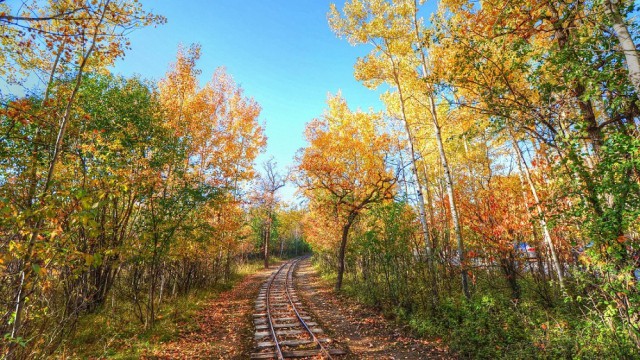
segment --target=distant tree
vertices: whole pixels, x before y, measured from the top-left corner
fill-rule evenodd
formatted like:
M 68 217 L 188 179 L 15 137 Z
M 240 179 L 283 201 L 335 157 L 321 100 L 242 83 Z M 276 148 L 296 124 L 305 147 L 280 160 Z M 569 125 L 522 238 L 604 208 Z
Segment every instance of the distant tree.
M 279 200 L 276 193 L 281 188 L 285 186 L 287 179 L 287 175 L 280 174 L 276 169 L 277 164 L 272 158 L 263 163 L 263 173 L 259 175 L 256 184 L 256 202 L 262 210 L 264 216 L 262 220 L 263 228 L 261 232 L 263 241 L 264 267 L 269 268 L 269 246 L 271 239 L 273 221 L 277 204 Z

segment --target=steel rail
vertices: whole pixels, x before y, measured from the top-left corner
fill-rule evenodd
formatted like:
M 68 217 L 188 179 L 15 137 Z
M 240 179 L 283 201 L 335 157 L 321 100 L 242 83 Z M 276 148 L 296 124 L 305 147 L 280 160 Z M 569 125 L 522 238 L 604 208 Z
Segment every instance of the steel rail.
M 293 272 L 298 263 L 303 259 L 299 258 L 292 261 L 287 273 L 285 281 L 285 288 L 287 297 L 295 313 L 297 318 L 304 328 L 308 333 L 317 345 L 320 351 L 324 354 L 326 359 L 332 359 L 332 358 L 328 350 L 324 347 L 320 341 L 302 318 L 293 300 L 289 290 L 290 280 L 292 288 L 293 286 L 292 280 L 293 276 Z
M 284 360 L 284 358 L 280 344 L 277 338 L 275 330 L 273 326 L 273 322 L 271 314 L 270 305 L 270 296 L 271 288 L 274 282 L 278 275 L 286 265 L 290 264 L 292 262 L 288 262 L 282 265 L 281 265 L 277 272 L 275 273 L 269 281 L 266 291 L 266 306 L 268 322 L 269 327 L 271 334 L 273 338 L 276 349 L 276 355 L 278 360 Z

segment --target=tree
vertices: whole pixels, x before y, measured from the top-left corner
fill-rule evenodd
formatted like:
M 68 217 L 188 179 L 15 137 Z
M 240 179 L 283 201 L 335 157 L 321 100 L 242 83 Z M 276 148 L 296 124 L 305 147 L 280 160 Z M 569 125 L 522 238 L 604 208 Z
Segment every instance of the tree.
M 341 95 L 328 97 L 328 107 L 322 118 L 315 120 L 308 124 L 305 133 L 309 146 L 303 149 L 298 157 L 297 176 L 298 185 L 314 205 L 332 209 L 334 224 L 340 228 L 340 238 L 338 254 L 338 275 L 335 289 L 341 290 L 345 266 L 345 253 L 350 230 L 360 213 L 373 205 L 393 198 L 397 176 L 389 167 L 389 155 L 393 148 L 392 138 L 380 131 L 384 128 L 380 114 L 350 111 L 346 102 Z
M 21 260 L 21 269 L 18 274 L 19 284 L 16 288 L 14 319 L 10 338 L 14 341 L 19 337 L 22 326 L 26 292 L 25 286 L 33 282 L 34 248 L 48 219 L 41 214 L 51 203 L 51 192 L 67 130 L 72 119 L 73 111 L 85 72 L 90 69 L 102 69 L 124 54 L 127 44 L 126 34 L 134 28 L 164 21 L 163 17 L 158 17 L 146 12 L 138 2 L 114 2 L 107 0 L 77 3 L 59 2 L 52 1 L 42 7 L 39 3 L 22 4 L 26 13 L 39 14 L 34 17 L 9 14 L 21 8 L 12 9 L 2 3 L 0 19 L 9 36 L 2 36 L 0 43 L 3 51 L 0 60 L 11 65 L 2 67 L 2 75 L 8 75 L 8 84 L 20 83 L 19 75 L 44 67 L 45 91 L 37 116 L 57 123 L 56 137 L 50 139 L 51 154 L 46 163 L 46 169 L 40 178 L 39 163 L 32 163 L 27 212 L 32 214 L 21 231 L 26 250 Z M 52 88 L 55 84 L 67 86 L 72 84 L 68 91 L 58 91 L 59 98 L 54 106 L 48 101 Z M 33 160 L 38 159 L 36 155 L 42 151 L 40 129 L 33 136 L 32 150 Z M 58 72 L 71 81 L 55 82 Z M 7 356 L 12 357 L 14 345 Z
M 430 259 L 431 247 L 429 243 L 424 196 L 418 174 L 415 141 L 407 108 L 411 98 L 427 114 L 433 129 L 434 138 L 438 147 L 444 180 L 449 200 L 449 208 L 458 250 L 458 258 L 461 265 L 461 281 L 464 294 L 469 296 L 464 244 L 460 220 L 454 196 L 454 183 L 451 168 L 445 151 L 441 128 L 440 111 L 444 108 L 437 103 L 438 97 L 442 97 L 446 106 L 447 100 L 442 92 L 437 89 L 437 80 L 433 80 L 432 69 L 426 46 L 430 35 L 418 15 L 419 8 L 417 0 L 384 1 L 380 0 L 353 0 L 345 4 L 342 15 L 333 4 L 329 15 L 331 27 L 340 35 L 344 36 L 352 43 L 357 44 L 366 43 L 372 46 L 371 53 L 356 63 L 355 76 L 374 88 L 385 82 L 396 89 L 400 105 L 400 114 L 404 123 L 411 150 L 411 162 L 414 175 L 418 183 L 418 196 L 422 227 L 428 255 Z
M 264 213 L 264 219 L 262 219 L 263 228 L 261 232 L 263 235 L 263 245 L 264 265 L 265 269 L 269 267 L 269 247 L 271 239 L 273 220 L 278 202 L 277 191 L 286 185 L 287 175 L 280 174 L 276 169 L 277 163 L 271 158 L 263 163 L 263 173 L 260 174 L 256 182 L 256 194 L 254 202 Z

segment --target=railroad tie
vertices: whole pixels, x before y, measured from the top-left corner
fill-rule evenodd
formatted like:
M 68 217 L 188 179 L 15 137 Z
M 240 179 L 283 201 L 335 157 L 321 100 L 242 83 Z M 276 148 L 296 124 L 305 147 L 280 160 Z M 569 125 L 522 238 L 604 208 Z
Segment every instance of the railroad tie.
M 333 343 L 331 339 L 327 338 L 317 322 L 313 321 L 312 317 L 303 310 L 303 305 L 296 293 L 293 281 L 293 274 L 297 265 L 302 258 L 297 258 L 283 264 L 274 272 L 261 287 L 255 303 L 255 312 L 253 316 L 255 329 L 256 351 L 251 354 L 251 359 L 275 359 L 319 357 L 326 359 L 331 359 L 335 356 L 343 355 L 347 353 L 340 349 L 332 348 Z

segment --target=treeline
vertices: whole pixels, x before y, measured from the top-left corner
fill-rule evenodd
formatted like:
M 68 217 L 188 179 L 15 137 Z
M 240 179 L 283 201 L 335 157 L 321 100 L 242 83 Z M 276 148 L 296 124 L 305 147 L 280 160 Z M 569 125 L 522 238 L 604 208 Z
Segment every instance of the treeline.
M 103 0 L 41 3 L 0 4 L 1 52 L 3 89 L 0 123 L 0 353 L 3 358 L 44 358 L 52 355 L 63 341 L 70 340 L 82 315 L 99 312 L 108 306 L 111 312 L 125 312 L 144 329 L 152 328 L 165 301 L 228 281 L 237 265 L 261 252 L 265 241 L 281 255 L 307 252 L 299 225 L 300 212 L 277 205 L 276 189 L 259 186 L 266 175 L 258 176 L 253 163 L 267 143 L 259 121 L 260 107 L 220 68 L 204 86 L 199 85 L 197 62 L 201 52 L 198 46 L 180 49 L 175 62 L 159 82 L 110 75 L 106 69 L 129 47 L 126 36 L 134 27 L 164 23 L 164 18 L 145 12 L 138 2 Z M 269 162 L 272 175 L 275 165 Z
M 244 97 L 221 71 L 206 88 L 207 97 L 195 113 L 189 109 L 192 93 L 171 94 L 185 88 L 184 79 L 169 80 L 184 68 L 186 58 L 180 53 L 177 63 L 159 89 L 136 78 L 128 79 L 92 73 L 83 76 L 56 163 L 56 168 L 47 185 L 47 174 L 52 162 L 51 152 L 59 132 L 56 115 L 65 110 L 54 103 L 69 91 L 70 82 L 53 83 L 46 109 L 42 107 L 42 98 L 34 96 L 9 102 L 1 119 L 5 137 L 2 152 L 3 244 L 3 279 L 0 291 L 4 308 L 2 333 L 15 335 L 4 340 L 16 341 L 28 357 L 54 349 L 81 314 L 99 309 L 114 289 L 119 295 L 119 300 L 132 301 L 134 313 L 146 327 L 152 327 L 162 298 L 188 293 L 191 288 L 207 286 L 228 279 L 243 236 L 250 243 L 241 202 L 237 196 L 241 189 L 231 185 L 248 180 L 251 164 L 264 142 L 257 120 L 259 107 Z M 180 109 L 169 103 L 177 96 L 185 104 Z M 42 335 L 45 342 L 37 342 L 33 337 Z M 242 115 L 233 118 L 227 111 Z
M 299 154 L 297 180 L 310 201 L 306 231 L 320 262 L 337 274 L 336 285 L 410 323 L 420 333 L 445 339 L 462 357 L 493 358 L 634 358 L 640 353 L 640 240 L 638 233 L 640 208 L 639 55 L 634 41 L 638 40 L 637 4 L 632 1 L 441 1 L 432 15 L 421 0 L 350 0 L 340 9 L 333 5 L 329 14 L 330 28 L 352 44 L 365 45 L 371 52 L 356 61 L 355 76 L 370 88 L 386 87 L 382 99 L 387 109 L 381 113 L 352 112 L 340 97 L 330 98 L 327 113 L 307 126 L 308 146 Z

